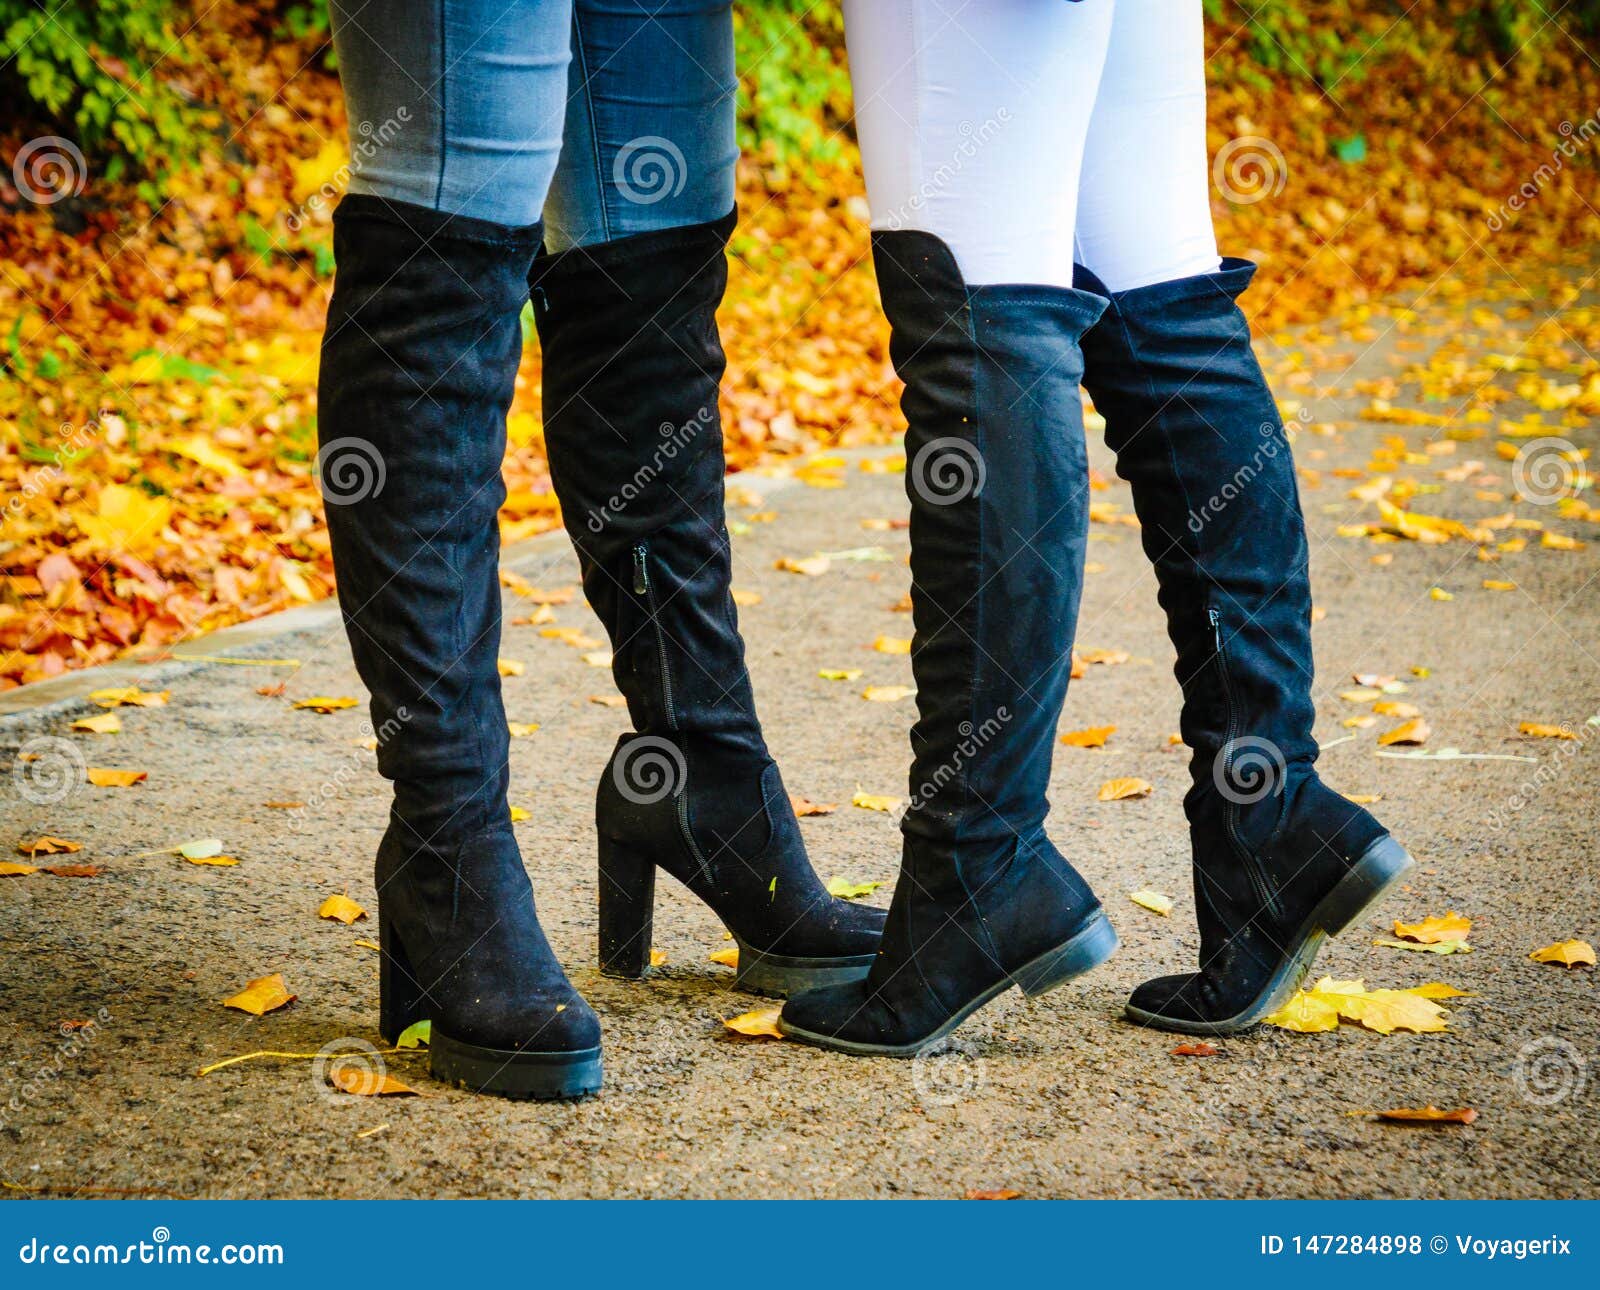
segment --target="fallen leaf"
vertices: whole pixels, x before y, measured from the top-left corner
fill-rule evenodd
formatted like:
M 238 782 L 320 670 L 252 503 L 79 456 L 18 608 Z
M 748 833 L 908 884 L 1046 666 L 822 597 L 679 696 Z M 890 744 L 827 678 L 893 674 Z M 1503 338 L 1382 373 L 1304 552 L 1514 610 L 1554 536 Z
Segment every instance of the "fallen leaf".
M 1515 582 L 1491 579 L 1484 579 L 1481 584 L 1484 589 L 1492 591 L 1502 592 L 1513 591 L 1518 586 Z
M 218 856 L 223 852 L 223 843 L 221 839 L 210 838 L 193 840 L 180 844 L 175 850 L 181 857 L 191 860 L 202 860 Z
M 1171 1050 L 1171 1055 L 1189 1057 L 1209 1057 L 1219 1055 L 1220 1050 L 1208 1042 L 1192 1042 L 1182 1044 Z
M 965 1200 L 988 1201 L 1000 1201 L 1020 1199 L 1023 1193 L 1014 1190 L 1006 1189 L 968 1189 L 964 1194 Z
M 287 682 L 281 681 L 276 683 L 263 684 L 257 687 L 255 692 L 259 695 L 266 697 L 281 697 L 287 689 Z
M 104 871 L 101 866 L 84 864 L 57 865 L 44 866 L 41 871 L 47 874 L 59 877 L 72 878 L 91 878 L 100 876 Z
M 532 817 L 532 813 L 526 808 L 516 805 L 511 805 L 509 809 L 509 816 L 510 820 L 513 824 L 528 820 Z
M 880 635 L 872 642 L 872 648 L 877 652 L 894 655 L 907 655 L 911 652 L 912 640 L 905 638 L 898 638 Z
M 711 962 L 732 968 L 737 968 L 739 959 L 739 951 L 737 946 L 723 948 L 713 952 L 708 957 Z
M 1125 663 L 1132 657 L 1128 651 L 1119 649 L 1090 649 L 1079 652 L 1075 651 L 1075 657 L 1085 665 L 1094 665 L 1111 666 Z
M 917 688 L 911 686 L 897 685 L 885 685 L 883 686 L 867 686 L 862 693 L 862 698 L 867 701 L 878 702 L 895 702 L 914 696 Z
M 1169 916 L 1175 903 L 1171 897 L 1151 889 L 1141 889 L 1130 894 L 1130 901 L 1159 915 Z
M 205 866 L 228 867 L 235 867 L 241 862 L 235 857 L 219 854 L 194 857 L 184 856 L 189 863 Z
M 668 961 L 668 957 L 666 953 L 654 947 L 650 948 L 650 966 L 657 967 L 665 965 Z
M 259 1016 L 283 1007 L 298 997 L 289 992 L 282 974 L 271 974 L 248 982 L 243 990 L 223 1001 L 223 1006 L 233 1008 Z
M 1536 962 L 1555 963 L 1570 967 L 1585 965 L 1596 966 L 1596 952 L 1589 943 L 1577 940 L 1568 940 L 1553 944 L 1530 954 L 1530 958 Z
M 802 796 L 791 794 L 789 799 L 796 816 L 802 818 L 828 815 L 834 813 L 837 809 L 837 804 L 815 802 Z
M 1418 718 L 1407 722 L 1379 736 L 1377 743 L 1381 746 L 1421 745 L 1431 736 L 1431 729 L 1425 720 Z
M 267 808 L 276 809 L 298 809 L 305 805 L 304 801 L 294 800 L 271 800 L 262 804 Z
M 510 738 L 522 738 L 530 736 L 535 733 L 541 728 L 539 723 L 530 723 L 508 722 L 507 725 Z
M 894 812 L 901 804 L 901 799 L 892 796 L 868 794 L 857 789 L 852 798 L 852 805 L 863 809 L 887 812 Z
M 1324 977 L 1309 991 L 1301 991 L 1282 1008 L 1265 1019 L 1265 1023 L 1305 1034 L 1336 1029 L 1344 1020 L 1381 1034 L 1389 1034 L 1401 1029 L 1421 1033 L 1436 1033 L 1446 1030 L 1448 1017 L 1444 1009 L 1431 999 L 1403 991 L 1384 989 L 1368 991 L 1362 981 L 1342 981 Z
M 1103 748 L 1109 738 L 1117 729 L 1115 724 L 1066 732 L 1060 736 L 1060 742 L 1069 747 L 1084 748 Z
M 1474 997 L 1468 992 L 1463 991 L 1442 982 L 1433 982 L 1407 989 L 1406 993 L 1414 994 L 1424 998 L 1438 1000 L 1456 998 Z
M 367 911 L 357 903 L 342 894 L 330 896 L 322 903 L 317 912 L 319 918 L 333 920 L 349 925 L 360 919 L 368 918 Z
M 804 558 L 782 557 L 775 562 L 775 569 L 811 577 L 817 577 L 828 572 L 831 567 L 831 561 L 827 556 L 818 555 Z
M 92 785 L 103 787 L 127 787 L 135 785 L 147 779 L 147 772 L 139 770 L 89 767 L 87 771 L 87 780 Z
M 1451 601 L 1455 598 L 1453 594 L 1439 587 L 1435 586 L 1430 588 L 1429 595 L 1432 600 L 1439 601 Z
M 142 690 L 136 686 L 107 688 L 92 691 L 88 696 L 91 702 L 108 709 L 124 706 L 152 707 L 165 705 L 170 697 L 170 691 L 152 692 Z
M 0 876 L 24 876 L 39 873 L 38 867 L 23 863 L 8 861 L 0 861 Z
M 848 900 L 858 899 L 869 895 L 885 883 L 874 881 L 854 883 L 837 876 L 828 880 L 826 887 L 829 894 L 837 898 Z
M 592 695 L 588 697 L 590 703 L 610 708 L 621 708 L 626 707 L 626 698 L 618 693 L 609 695 Z
M 1376 1112 L 1378 1119 L 1386 1121 L 1421 1123 L 1453 1123 L 1468 1125 L 1476 1120 L 1478 1113 L 1474 1108 L 1467 1107 L 1446 1111 L 1430 1104 L 1423 1108 L 1401 1108 Z
M 1564 740 L 1578 740 L 1578 735 L 1572 731 L 1560 726 L 1523 721 L 1518 725 L 1519 733 L 1530 737 L 1549 738 Z
M 1146 797 L 1153 792 L 1153 786 L 1145 780 L 1134 777 L 1122 777 L 1109 780 L 1102 784 L 1097 793 L 1097 800 L 1102 801 L 1128 800 Z
M 359 700 L 348 697 L 313 696 L 293 703 L 292 708 L 296 710 L 308 710 L 323 714 L 328 714 L 357 706 Z
M 733 603 L 744 609 L 748 609 L 753 605 L 759 605 L 761 601 L 761 593 L 757 591 L 740 591 L 736 589 L 733 593 Z
M 335 1066 L 330 1072 L 328 1077 L 333 1086 L 346 1093 L 358 1096 L 421 1096 L 418 1092 L 384 1072 L 353 1066 Z
M 413 1023 L 404 1029 L 395 1041 L 395 1048 L 410 1050 L 431 1044 L 431 1020 L 425 1019 Z
M 1372 711 L 1375 715 L 1384 716 L 1400 719 L 1411 719 L 1421 716 L 1420 709 L 1414 705 L 1404 701 L 1386 699 L 1374 703 Z
M 39 855 L 69 854 L 81 851 L 83 844 L 47 835 L 41 835 L 31 842 L 25 841 L 18 844 L 18 852 L 31 857 Z
M 104 734 L 115 734 L 120 732 L 122 728 L 120 719 L 115 711 L 107 711 L 95 716 L 82 718 L 72 722 L 70 728 L 75 731 Z
M 1424 952 L 1442 955 L 1448 955 L 1472 952 L 1472 947 L 1464 941 L 1445 941 L 1432 944 L 1424 944 L 1399 940 L 1378 939 L 1373 941 L 1374 946 L 1417 952 Z
M 1582 541 L 1546 529 L 1541 535 L 1540 545 L 1547 549 L 1567 551 L 1576 551 L 1584 549 L 1586 544 Z
M 1444 917 L 1430 916 L 1414 924 L 1401 923 L 1398 919 L 1394 923 L 1394 934 L 1399 938 L 1425 944 L 1433 944 L 1450 941 L 1463 941 L 1467 939 L 1472 925 L 1471 919 L 1449 910 Z
M 1367 729 L 1376 724 L 1377 717 L 1369 715 L 1360 715 L 1347 718 L 1341 723 L 1344 728 L 1351 729 Z
M 583 663 L 592 667 L 608 669 L 612 666 L 613 656 L 611 651 L 603 650 L 596 650 L 584 653 L 580 656 Z
M 745 1036 L 783 1038 L 782 1033 L 778 1026 L 781 1007 L 769 1007 L 750 1011 L 730 1019 L 725 1019 L 723 1023 L 728 1030 Z
M 861 669 L 821 669 L 818 673 L 819 678 L 830 681 L 852 681 L 857 679 L 863 674 Z

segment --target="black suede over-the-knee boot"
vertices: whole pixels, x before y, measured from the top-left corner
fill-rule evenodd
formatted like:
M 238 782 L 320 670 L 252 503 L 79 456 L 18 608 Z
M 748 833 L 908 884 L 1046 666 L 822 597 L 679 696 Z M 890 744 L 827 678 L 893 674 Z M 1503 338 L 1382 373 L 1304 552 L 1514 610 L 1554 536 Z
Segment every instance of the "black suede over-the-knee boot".
M 879 956 L 865 981 L 793 997 L 781 1015 L 785 1034 L 820 1046 L 862 1055 L 912 1056 L 1011 985 L 1040 994 L 1101 963 L 1117 947 L 1115 934 L 1088 886 L 1046 836 L 1047 790 L 1056 726 L 1067 689 L 1087 536 L 1088 476 L 1079 390 L 1079 336 L 1098 316 L 1104 301 L 1068 287 L 967 285 L 947 245 L 924 232 L 878 232 L 873 235 L 874 261 L 892 336 L 891 357 L 905 385 L 914 633 L 912 653 L 919 716 L 913 730 L 910 799 L 902 821 L 903 859 Z
M 519 315 L 540 230 L 510 228 L 365 195 L 347 195 L 334 215 L 336 276 L 323 344 L 319 389 L 319 464 L 343 615 L 358 671 L 371 693 L 379 770 L 394 783 L 395 798 L 376 868 L 382 953 L 380 1030 L 390 1042 L 413 1021 L 432 1020 L 432 1073 L 446 1082 L 511 1097 L 562 1098 L 592 1093 L 602 1082 L 597 1018 L 568 981 L 546 942 L 512 830 L 507 799 L 508 735 L 497 670 L 500 618 L 498 509 L 503 499 L 504 424 L 521 350 Z
M 711 906 L 739 942 L 738 986 L 777 995 L 861 977 L 869 968 L 883 926 L 883 911 L 832 898 L 812 870 L 792 807 L 760 731 L 730 590 L 730 546 L 724 518 L 724 457 L 717 391 L 725 363 L 714 316 L 727 280 L 725 249 L 735 219 L 720 221 L 643 234 L 539 257 L 530 280 L 535 319 L 544 354 L 544 436 L 564 522 L 579 555 L 584 591 L 614 644 L 614 674 L 635 728 L 619 740 L 598 789 L 600 959 L 605 972 L 632 978 L 642 975 L 650 949 L 655 871 L 659 865 Z
M 1192 785 L 1185 800 L 1193 850 L 1195 897 L 1201 934 L 1200 971 L 1148 981 L 1129 998 L 1127 1015 L 1143 1024 L 1192 1033 L 1229 1033 L 1253 1026 L 1300 985 L 1324 936 L 1341 932 L 1411 867 L 1405 851 L 1367 811 L 1327 788 L 1316 775 L 1308 550 L 1289 443 L 1236 301 L 1255 271 L 1246 261 L 1229 260 L 1215 273 L 1114 293 L 1080 269 L 1080 284 L 1110 298 L 1104 317 L 1084 336 L 1085 384 L 1106 422 L 1106 440 L 1131 488 L 1146 552 L 1155 567 L 1184 697 L 1181 730 L 1191 752 Z

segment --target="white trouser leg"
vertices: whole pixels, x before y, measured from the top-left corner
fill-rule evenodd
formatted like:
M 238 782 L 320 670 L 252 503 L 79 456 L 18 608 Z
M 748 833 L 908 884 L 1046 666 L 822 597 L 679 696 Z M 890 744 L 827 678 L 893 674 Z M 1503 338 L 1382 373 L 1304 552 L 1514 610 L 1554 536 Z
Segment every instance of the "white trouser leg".
M 1206 146 L 1206 102 L 1202 0 L 1116 0 L 1111 36 L 1084 153 L 1076 219 L 1077 258 L 1115 292 L 1217 270 L 1219 262 L 1209 203 L 1210 180 Z
M 935 234 L 950 246 L 964 277 L 970 284 L 1025 283 L 1070 287 L 1081 162 L 1112 26 L 1114 0 L 844 0 L 846 32 L 873 229 L 915 229 Z M 1157 0 L 1151 7 L 1174 8 L 1170 0 Z

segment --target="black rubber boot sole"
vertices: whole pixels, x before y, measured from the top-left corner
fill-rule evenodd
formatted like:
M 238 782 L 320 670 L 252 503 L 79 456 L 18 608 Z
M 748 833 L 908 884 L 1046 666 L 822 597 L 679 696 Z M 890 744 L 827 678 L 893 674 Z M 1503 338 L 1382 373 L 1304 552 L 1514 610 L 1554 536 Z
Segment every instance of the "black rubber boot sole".
M 429 1046 L 432 1076 L 441 1082 L 473 1092 L 521 1100 L 575 1100 L 598 1093 L 603 1081 L 601 1048 L 556 1052 L 504 1051 L 458 1042 L 433 1028 Z
M 1394 837 L 1387 835 L 1375 841 L 1304 921 L 1289 946 L 1284 961 L 1246 1008 L 1229 1018 L 1212 1021 L 1171 1018 L 1127 1004 L 1124 1010 L 1127 1018 L 1144 1026 L 1180 1033 L 1204 1035 L 1230 1035 L 1252 1029 L 1285 1004 L 1302 985 L 1325 938 L 1337 936 L 1382 899 L 1416 864 Z
M 913 1058 L 950 1035 L 967 1018 L 1015 984 L 1030 997 L 1037 997 L 1107 962 L 1119 946 L 1118 936 L 1102 911 L 1065 942 L 1035 958 L 970 999 L 934 1031 L 911 1042 L 893 1045 L 850 1041 L 797 1027 L 780 1018 L 780 1028 L 785 1036 L 807 1044 L 852 1055 Z

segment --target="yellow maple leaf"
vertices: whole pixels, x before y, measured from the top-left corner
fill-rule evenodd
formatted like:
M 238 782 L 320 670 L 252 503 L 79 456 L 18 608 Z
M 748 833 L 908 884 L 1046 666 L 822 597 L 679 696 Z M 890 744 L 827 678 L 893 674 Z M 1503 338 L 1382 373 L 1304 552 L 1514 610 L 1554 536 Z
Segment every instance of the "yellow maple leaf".
M 775 562 L 774 569 L 812 577 L 819 576 L 828 572 L 831 567 L 831 560 L 822 554 L 803 558 L 782 557 Z
M 1560 964 L 1569 967 L 1584 965 L 1596 966 L 1596 953 L 1593 947 L 1586 942 L 1577 940 L 1568 940 L 1553 944 L 1530 954 L 1532 960 L 1539 962 Z
M 1151 794 L 1153 787 L 1149 782 L 1137 777 L 1120 777 L 1103 782 L 1097 793 L 1097 799 L 1102 802 L 1143 798 Z
M 341 894 L 329 896 L 322 904 L 317 911 L 319 918 L 334 920 L 349 925 L 360 919 L 368 917 L 367 911 L 356 902 Z
M 1380 735 L 1377 742 L 1381 746 L 1410 745 L 1422 745 L 1431 736 L 1431 729 L 1425 720 L 1418 718 L 1406 722 L 1399 726 Z
M 248 982 L 243 990 L 223 1001 L 223 1006 L 233 1008 L 259 1016 L 283 1007 L 298 997 L 288 991 L 282 974 L 271 974 Z
M 1579 738 L 1575 732 L 1560 726 L 1524 721 L 1519 724 L 1519 733 L 1530 737 L 1551 738 L 1565 740 L 1575 740 Z
M 120 717 L 113 711 L 107 711 L 94 716 L 81 718 L 71 723 L 71 730 L 93 733 L 108 734 L 120 733 L 121 729 Z
M 884 686 L 867 686 L 862 693 L 862 698 L 868 701 L 877 702 L 893 702 L 902 700 L 916 694 L 915 687 L 900 685 L 886 685 Z
M 138 488 L 120 484 L 112 484 L 101 488 L 94 513 L 79 513 L 74 517 L 78 528 L 102 551 L 135 553 L 148 549 L 157 542 L 171 517 L 173 503 L 166 497 L 153 497 Z
M 863 809 L 887 812 L 894 812 L 901 804 L 901 799 L 892 796 L 868 794 L 858 789 L 852 796 L 852 805 Z
M 732 968 L 737 968 L 739 959 L 739 951 L 737 946 L 723 948 L 713 952 L 708 957 L 711 962 Z
M 1130 893 L 1130 901 L 1159 915 L 1169 916 L 1174 906 L 1173 898 L 1152 889 L 1141 889 Z
M 328 714 L 357 706 L 358 700 L 350 697 L 313 696 L 294 702 L 291 707 L 296 710 L 308 710 L 323 714 Z
M 1337 1030 L 1339 1026 L 1339 1013 L 1334 1001 L 1303 991 L 1298 993 L 1275 1012 L 1264 1018 L 1264 1024 L 1300 1033 L 1316 1033 Z
M 141 770 L 91 767 L 86 771 L 88 783 L 101 787 L 130 787 L 147 779 L 147 772 Z
M 745 1036 L 783 1038 L 782 1033 L 778 1026 L 781 1007 L 769 1007 L 750 1011 L 730 1019 L 725 1019 L 723 1024 L 729 1030 Z
M 1060 740 L 1065 746 L 1080 748 L 1103 748 L 1109 738 L 1117 729 L 1115 724 L 1066 732 L 1060 736 Z
M 910 653 L 912 645 L 911 640 L 880 635 L 872 642 L 872 647 L 876 652 L 895 655 L 906 655 Z
M 1400 938 L 1424 944 L 1466 940 L 1472 927 L 1471 919 L 1449 910 L 1444 917 L 1430 916 L 1412 925 L 1396 920 L 1394 924 L 1395 935 Z

